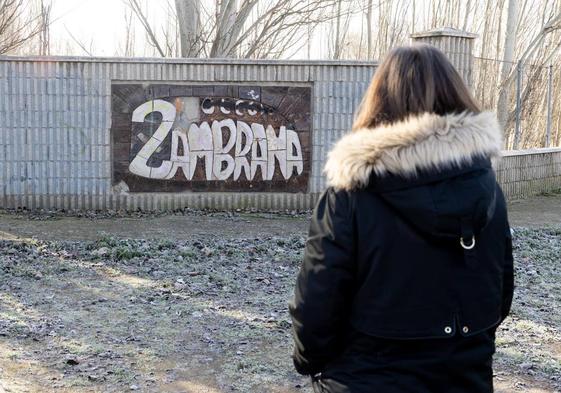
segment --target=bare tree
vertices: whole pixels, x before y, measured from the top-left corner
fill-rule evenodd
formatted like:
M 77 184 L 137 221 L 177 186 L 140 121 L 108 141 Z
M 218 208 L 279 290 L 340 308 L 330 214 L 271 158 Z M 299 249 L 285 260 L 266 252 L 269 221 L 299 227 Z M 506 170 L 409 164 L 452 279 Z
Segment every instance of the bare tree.
M 313 30 L 320 26 L 337 18 L 334 6 L 338 0 L 311 0 L 307 2 L 291 0 L 279 0 L 275 4 L 267 5 L 263 13 L 249 24 L 246 31 L 257 31 L 257 39 L 242 44 L 241 57 L 252 58 L 266 57 L 277 58 L 284 56 L 290 56 L 295 53 L 306 44 L 301 38 L 307 28 Z M 342 8 L 344 13 L 349 12 L 349 6 L 353 2 L 349 0 L 344 0 L 347 5 Z
M 129 12 L 125 11 L 124 19 L 125 21 L 125 36 L 124 51 L 123 56 L 130 57 L 134 56 L 134 50 L 135 34 L 133 22 L 133 13 L 131 9 Z
M 377 41 L 377 57 L 381 57 L 381 55 L 387 53 L 387 41 L 389 25 L 388 17 L 390 13 L 389 9 L 392 5 L 387 2 L 388 1 L 378 0 L 378 28 Z
M 349 47 L 349 29 L 352 16 L 356 13 L 357 9 L 352 3 L 344 0 L 337 0 L 335 4 L 333 4 L 333 13 L 334 17 L 331 24 L 331 30 L 329 36 L 331 37 L 330 44 L 330 50 L 329 57 L 332 59 L 339 59 L 343 58 L 350 48 Z M 362 37 L 359 36 L 358 45 L 354 45 L 362 52 Z
M 536 129 L 537 122 L 543 123 L 542 119 L 533 119 L 539 112 L 536 108 L 536 103 L 541 101 L 543 97 L 542 92 L 545 91 L 545 80 L 542 76 L 547 65 L 551 63 L 552 59 L 559 54 L 559 50 L 561 47 L 561 41 L 557 38 L 553 46 L 545 50 L 542 46 L 542 44 L 548 35 L 561 30 L 561 13 L 551 17 L 548 21 L 522 50 L 519 60 L 528 70 L 526 79 L 521 94 L 521 100 L 524 104 L 523 110 L 529 115 L 525 117 L 527 125 L 534 124 L 534 127 L 525 127 Z M 515 106 L 511 104 L 505 123 L 505 129 L 507 129 L 507 140 L 512 140 L 511 136 L 515 119 Z M 517 76 L 517 70 L 513 69 L 510 74 L 505 80 L 505 85 L 514 81 Z M 531 134 L 526 133 L 523 141 L 522 146 L 531 146 L 535 144 L 535 140 L 532 142 L 529 138 Z
M 235 42 L 237 41 L 245 23 L 252 10 L 257 3 L 257 0 L 247 0 L 243 1 L 238 12 L 238 0 L 220 0 L 217 5 L 217 10 L 215 26 L 216 33 L 212 42 L 210 53 L 210 57 L 235 57 Z
M 510 73 L 513 64 L 517 39 L 516 24 L 518 17 L 518 0 L 509 0 L 507 21 L 504 42 L 504 54 L 502 60 L 500 79 L 500 81 L 505 81 Z M 508 117 L 508 100 L 510 89 L 509 90 L 510 84 L 501 82 L 500 91 L 497 106 L 497 112 L 499 121 L 504 128 Z
M 33 39 L 38 34 L 42 31 L 38 16 L 33 14 L 28 2 L 24 0 L 0 0 L 0 54 L 4 54 L 12 52 L 18 49 Z
M 213 6 L 209 8 L 208 3 L 203 3 L 199 0 L 175 0 L 176 17 L 179 27 L 182 56 L 259 58 L 260 57 L 277 58 L 293 52 L 307 43 L 299 36 L 306 34 L 320 24 L 334 19 L 333 5 L 340 1 L 350 4 L 352 0 L 311 0 L 307 1 L 293 0 L 216 0 Z M 166 46 L 156 33 L 156 29 L 150 25 L 147 15 L 142 9 L 140 0 L 126 0 L 126 4 L 132 9 L 146 31 L 149 40 L 161 56 L 166 56 Z
M 67 33 L 73 42 L 88 56 L 93 56 L 93 38 L 90 42 L 90 48 L 88 48 L 84 42 L 80 40 L 72 34 L 72 32 L 64 25 L 65 29 Z
M 341 12 L 342 0 L 338 0 L 335 6 L 337 11 L 336 12 L 337 16 L 335 19 L 336 28 L 335 29 L 334 48 L 333 53 L 331 57 L 334 59 L 339 59 L 341 56 L 342 39 L 341 38 L 341 21 L 342 17 Z
M 178 10 L 168 2 L 166 10 L 167 16 L 165 19 L 166 23 L 162 28 L 163 42 L 163 46 L 165 49 L 166 57 L 180 57 L 181 45 L 181 36 L 180 27 L 178 23 Z
M 175 0 L 175 4 L 180 34 L 181 57 L 195 57 L 199 55 L 201 49 L 200 34 L 201 36 L 200 19 L 200 4 L 199 0 Z
M 561 100 L 561 16 L 561 0 L 432 0 L 428 1 L 406 0 L 362 0 L 357 2 L 364 6 L 361 31 L 357 32 L 356 25 L 351 21 L 351 29 L 346 33 L 342 17 L 338 34 L 324 35 L 323 39 L 332 54 L 337 37 L 342 37 L 344 32 L 349 40 L 339 41 L 339 58 L 381 58 L 390 47 L 409 43 L 409 33 L 437 27 L 449 26 L 477 33 L 479 37 L 475 41 L 476 65 L 474 71 L 474 94 L 485 109 L 496 108 L 507 138 L 512 142 L 516 107 L 515 86 L 517 71 L 515 65 L 519 60 L 522 64 L 521 83 L 522 112 L 521 116 L 522 128 L 520 147 L 541 146 L 545 138 L 547 101 L 544 92 L 547 91 L 549 67 L 552 63 L 553 108 L 557 108 Z M 561 112 L 553 110 L 550 126 L 551 130 L 551 141 L 561 143 Z M 331 21 L 332 30 L 336 31 L 336 25 Z M 365 38 L 364 48 L 362 42 L 362 33 Z
M 373 0 L 367 0 L 366 22 L 367 38 L 367 58 L 370 59 L 372 55 L 373 38 L 372 29 L 372 20 L 373 4 Z
M 45 56 L 50 54 L 50 35 L 51 13 L 52 3 L 47 3 L 43 0 L 41 0 L 39 5 L 40 7 L 40 22 L 39 29 L 40 27 L 39 42 L 39 54 Z
M 159 42 L 154 31 L 151 26 L 145 14 L 142 9 L 138 0 L 126 0 L 127 3 L 138 18 L 146 32 L 150 43 L 155 47 L 158 52 L 162 57 L 167 57 Z
M 406 21 L 408 18 L 408 14 L 411 14 L 410 18 L 415 18 L 417 10 L 414 1 L 406 0 L 398 0 L 392 1 L 382 0 L 378 0 L 376 5 L 377 17 L 377 25 L 369 27 L 377 32 L 375 41 L 370 58 L 381 58 L 394 46 L 406 43 L 411 32 L 409 25 Z M 413 20 L 412 25 L 415 25 Z

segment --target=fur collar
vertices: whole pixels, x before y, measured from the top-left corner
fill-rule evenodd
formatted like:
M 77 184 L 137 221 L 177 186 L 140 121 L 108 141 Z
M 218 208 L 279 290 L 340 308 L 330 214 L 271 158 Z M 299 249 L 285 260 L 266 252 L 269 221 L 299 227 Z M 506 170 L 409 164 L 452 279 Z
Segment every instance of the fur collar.
M 496 115 L 492 112 L 471 113 L 464 112 L 460 114 L 448 114 L 443 116 L 427 113 L 388 125 L 384 125 L 374 128 L 359 129 L 342 137 L 329 153 L 324 170 L 327 176 L 328 185 L 337 189 L 349 190 L 367 185 L 371 174 L 381 175 L 389 173 L 407 177 L 416 175 L 419 169 L 441 169 L 454 165 L 470 163 L 475 156 L 483 156 L 494 157 L 499 155 L 502 147 L 502 133 Z

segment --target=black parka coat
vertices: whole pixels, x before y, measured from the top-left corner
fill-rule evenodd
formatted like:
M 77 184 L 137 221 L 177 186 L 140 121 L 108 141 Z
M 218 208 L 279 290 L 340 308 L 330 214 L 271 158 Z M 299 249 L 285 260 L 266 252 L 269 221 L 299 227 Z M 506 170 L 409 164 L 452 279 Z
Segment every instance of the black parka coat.
M 315 376 L 316 390 L 330 392 L 479 392 L 492 392 L 491 358 L 494 351 L 494 331 L 509 312 L 513 289 L 512 244 L 504 198 L 491 165 L 491 159 L 499 154 L 502 145 L 500 129 L 494 114 L 484 112 L 445 115 L 425 114 L 387 126 L 356 131 L 343 137 L 330 152 L 325 170 L 329 187 L 320 197 L 313 213 L 303 262 L 289 309 L 292 317 L 295 342 L 294 363 L 298 373 Z

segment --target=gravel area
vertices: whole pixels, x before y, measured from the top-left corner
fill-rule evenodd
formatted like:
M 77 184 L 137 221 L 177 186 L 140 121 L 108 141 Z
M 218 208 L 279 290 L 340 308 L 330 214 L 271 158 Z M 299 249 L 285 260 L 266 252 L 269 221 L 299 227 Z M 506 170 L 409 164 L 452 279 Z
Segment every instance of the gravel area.
M 111 236 L 98 237 L 94 240 L 68 241 L 21 238 L 0 241 L 0 392 L 291 392 L 311 392 L 308 381 L 293 372 L 290 355 L 292 345 L 287 305 L 302 256 L 305 237 L 301 232 L 279 236 L 256 236 L 240 224 L 232 237 L 192 234 L 186 238 L 136 240 Z M 512 315 L 499 330 L 495 383 L 499 392 L 561 392 L 561 225 L 538 229 L 515 227 L 516 291 Z

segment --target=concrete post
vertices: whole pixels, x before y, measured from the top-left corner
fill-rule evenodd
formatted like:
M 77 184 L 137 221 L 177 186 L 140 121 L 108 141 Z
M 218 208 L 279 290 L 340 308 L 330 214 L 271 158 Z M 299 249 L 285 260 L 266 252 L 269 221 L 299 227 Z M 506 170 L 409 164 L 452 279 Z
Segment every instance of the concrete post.
M 453 28 L 448 27 L 444 27 L 412 34 L 411 37 L 413 42 L 418 42 L 433 45 L 445 53 L 464 79 L 469 88 L 473 88 L 472 82 L 473 64 L 473 43 L 478 34 L 471 33 Z

